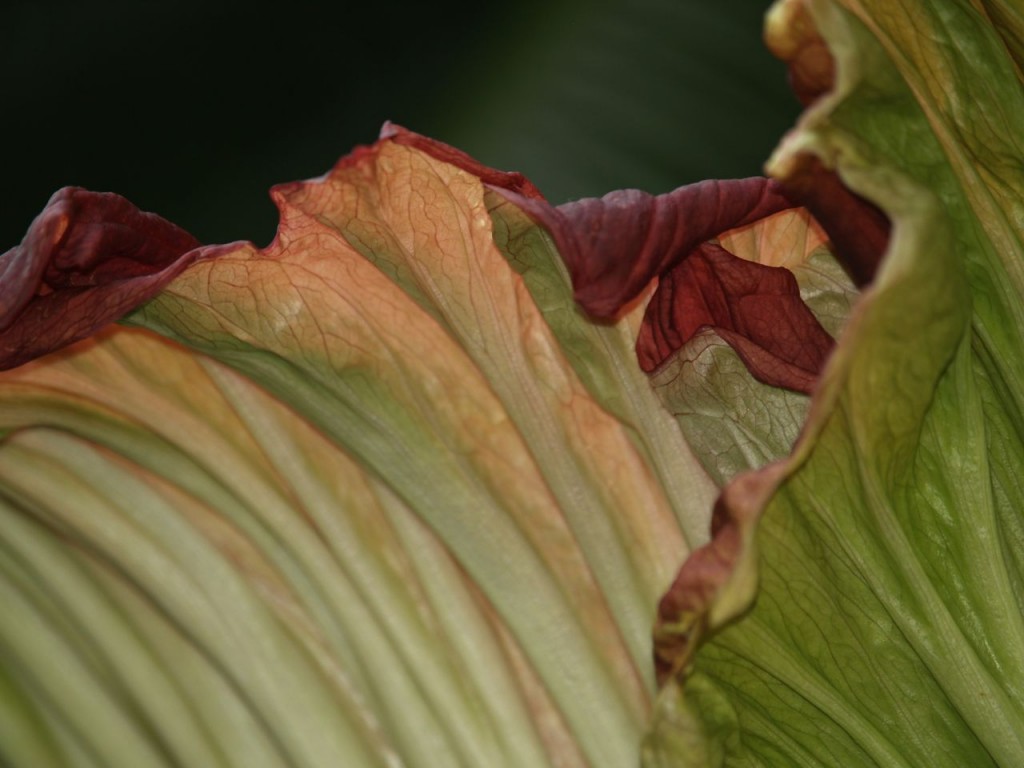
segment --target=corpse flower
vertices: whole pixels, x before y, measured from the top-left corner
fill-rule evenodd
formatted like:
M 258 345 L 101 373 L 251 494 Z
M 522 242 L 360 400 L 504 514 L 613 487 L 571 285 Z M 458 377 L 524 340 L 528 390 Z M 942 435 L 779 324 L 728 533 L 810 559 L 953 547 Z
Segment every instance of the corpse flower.
M 282 220 L 272 245 L 200 245 L 178 228 L 114 195 L 61 190 L 0 265 L 0 582 L 5 610 L 0 625 L 0 756 L 12 766 L 389 766 L 1022 765 L 1024 661 L 1022 378 L 1021 130 L 1024 126 L 1020 15 L 995 0 L 982 13 L 972 4 L 781 2 L 768 18 L 768 37 L 810 108 L 769 162 L 769 179 L 702 182 L 659 197 L 631 191 L 554 207 L 523 177 L 489 169 L 453 148 L 391 125 L 321 178 L 272 190 Z

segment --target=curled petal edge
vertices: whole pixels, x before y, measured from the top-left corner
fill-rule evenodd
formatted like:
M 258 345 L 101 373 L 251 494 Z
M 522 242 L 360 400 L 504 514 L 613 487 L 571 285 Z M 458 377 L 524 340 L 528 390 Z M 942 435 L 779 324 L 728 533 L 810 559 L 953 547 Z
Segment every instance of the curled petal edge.
M 30 226 L 21 244 L 0 255 L 0 371 L 12 368 L 88 337 L 157 294 L 160 290 L 203 253 L 198 241 L 185 231 L 155 214 L 143 212 L 119 195 L 68 187 L 58 190 Z
M 653 653 L 657 683 L 661 686 L 686 673 L 699 647 L 717 631 L 746 612 L 754 601 L 758 587 L 756 531 L 761 512 L 789 471 L 787 461 L 779 461 L 737 477 L 725 488 L 715 505 L 712 518 L 712 539 L 690 555 L 659 603 L 653 637 Z
M 0 370 L 10 369 L 89 337 L 103 327 L 118 320 L 151 299 L 193 262 L 215 257 L 235 244 L 203 246 L 192 235 L 156 214 L 144 212 L 119 195 L 69 187 L 57 191 L 30 226 L 21 244 L 0 255 Z M 522 200 L 543 201 L 540 191 L 521 174 L 503 172 L 485 166 L 460 150 L 386 122 L 379 139 L 409 146 L 478 176 L 484 183 Z M 339 161 L 339 166 L 358 163 L 373 147 L 358 147 Z

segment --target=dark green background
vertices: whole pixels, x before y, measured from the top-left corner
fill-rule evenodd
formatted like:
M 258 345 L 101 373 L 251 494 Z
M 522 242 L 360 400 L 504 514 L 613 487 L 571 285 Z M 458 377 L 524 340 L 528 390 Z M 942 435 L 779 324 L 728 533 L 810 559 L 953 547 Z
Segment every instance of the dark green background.
M 660 192 L 702 178 L 754 175 L 799 110 L 786 85 L 784 68 L 764 50 L 759 34 L 767 3 L 760 0 L 647 0 L 492 3 L 279 3 L 273 6 L 208 2 L 142 3 L 35 2 L 9 2 L 0 13 L 0 93 L 3 97 L 6 186 L 0 250 L 15 244 L 53 191 L 67 183 L 119 194 L 182 225 L 206 243 L 248 238 L 262 245 L 272 238 L 277 218 L 266 192 L 273 183 L 320 175 L 355 144 L 371 142 L 385 118 L 454 144 L 491 166 L 525 172 L 554 203 L 629 186 Z

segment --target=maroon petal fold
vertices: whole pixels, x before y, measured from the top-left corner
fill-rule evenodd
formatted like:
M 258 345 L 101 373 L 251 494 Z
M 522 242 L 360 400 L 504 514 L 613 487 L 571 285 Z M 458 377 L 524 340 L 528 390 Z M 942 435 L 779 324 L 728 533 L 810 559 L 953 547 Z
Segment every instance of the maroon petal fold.
M 725 231 L 750 224 L 774 213 L 797 206 L 781 190 L 775 181 L 759 177 L 735 180 L 711 180 L 685 186 L 666 194 L 655 196 L 635 190 L 615 191 L 599 199 L 591 198 L 569 203 L 553 208 L 542 201 L 526 199 L 513 200 L 549 230 L 570 273 L 576 299 L 585 311 L 596 318 L 611 319 L 639 295 L 650 281 L 676 266 L 697 246 Z
M 778 181 L 786 194 L 808 210 L 828 233 L 834 252 L 849 275 L 860 288 L 871 282 L 888 246 L 891 225 L 886 215 L 870 202 L 850 191 L 843 183 L 836 172 L 825 167 L 818 157 L 805 153 L 799 155 L 789 166 L 786 177 Z
M 21 244 L 0 255 L 0 369 L 11 368 L 88 336 L 153 297 L 198 255 L 198 242 L 190 234 L 154 214 L 142 212 L 121 196 L 70 187 L 57 191 L 31 225 Z
M 798 282 L 788 269 L 760 264 L 737 257 L 715 243 L 706 243 L 694 251 L 681 263 L 663 277 L 647 308 L 637 342 L 637 354 L 642 369 L 651 373 L 704 327 L 711 327 L 736 351 L 754 377 L 766 384 L 809 393 L 834 343 L 832 339 L 800 297 Z

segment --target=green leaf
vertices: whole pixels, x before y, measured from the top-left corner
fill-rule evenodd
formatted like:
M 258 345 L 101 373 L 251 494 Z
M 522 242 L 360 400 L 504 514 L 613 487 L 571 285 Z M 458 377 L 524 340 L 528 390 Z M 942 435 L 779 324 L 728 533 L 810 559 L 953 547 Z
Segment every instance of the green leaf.
M 694 657 L 682 657 L 684 699 L 673 684 L 662 693 L 647 746 L 648 765 L 756 765 L 1015 766 L 1024 762 L 1024 633 L 1021 548 L 1024 467 L 1022 273 L 1024 265 L 1020 136 L 1024 135 L 1024 95 L 1005 47 L 984 18 L 968 3 L 811 3 L 813 18 L 838 63 L 836 90 L 810 109 L 773 159 L 769 170 L 785 176 L 798 153 L 811 151 L 835 166 L 852 189 L 880 206 L 894 222 L 893 239 L 882 268 L 854 312 L 815 396 L 807 424 L 790 460 L 742 478 L 724 496 L 723 529 L 740 543 L 728 552 L 737 574 L 760 562 L 760 589 L 746 578 L 725 579 L 703 614 L 680 616 L 679 639 L 705 643 Z M 705 755 L 690 755 L 674 746 L 686 737 L 707 744 Z M 707 556 L 697 553 L 676 585 L 687 583 Z

